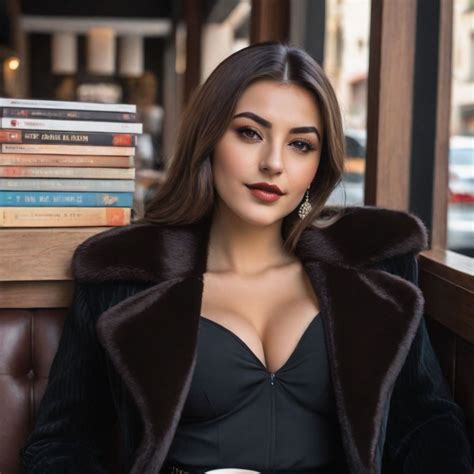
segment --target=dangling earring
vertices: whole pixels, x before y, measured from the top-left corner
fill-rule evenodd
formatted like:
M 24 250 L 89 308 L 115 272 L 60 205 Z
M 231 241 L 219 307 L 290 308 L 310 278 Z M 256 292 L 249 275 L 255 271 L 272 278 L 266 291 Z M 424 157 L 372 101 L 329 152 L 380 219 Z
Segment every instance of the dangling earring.
M 311 187 L 308 187 L 306 193 L 306 200 L 300 205 L 298 213 L 300 219 L 302 220 L 311 212 L 312 208 L 311 204 L 309 202 L 309 188 Z

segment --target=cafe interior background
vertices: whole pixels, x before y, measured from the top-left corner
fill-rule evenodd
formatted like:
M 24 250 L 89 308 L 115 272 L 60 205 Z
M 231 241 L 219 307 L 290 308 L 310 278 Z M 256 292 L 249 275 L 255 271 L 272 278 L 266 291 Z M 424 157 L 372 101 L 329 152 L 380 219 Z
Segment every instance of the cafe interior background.
M 271 4 L 288 23 L 288 40 L 293 45 L 305 48 L 324 68 L 333 84 L 343 109 L 347 149 L 345 178 L 327 202 L 344 205 L 363 204 L 367 134 L 367 109 L 371 2 L 367 0 L 299 0 L 264 2 L 245 0 L 133 0 L 78 1 L 52 0 L 0 0 L 0 97 L 69 100 L 136 104 L 143 132 L 138 138 L 135 160 L 136 177 L 133 206 L 136 218 L 143 214 L 145 204 L 165 179 L 181 112 L 192 92 L 226 56 L 248 45 L 258 37 L 253 22 L 261 3 Z M 453 55 L 450 124 L 451 137 L 447 218 L 447 248 L 468 256 L 474 255 L 474 0 L 455 0 L 453 15 Z

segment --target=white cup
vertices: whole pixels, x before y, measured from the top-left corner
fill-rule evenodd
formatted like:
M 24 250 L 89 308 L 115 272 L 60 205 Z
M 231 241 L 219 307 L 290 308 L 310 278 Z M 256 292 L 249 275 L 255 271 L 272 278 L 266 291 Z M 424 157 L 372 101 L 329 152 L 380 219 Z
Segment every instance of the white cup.
M 216 469 L 208 471 L 206 471 L 206 474 L 260 474 L 260 471 L 256 471 L 252 470 L 235 468 L 225 468 L 221 469 Z

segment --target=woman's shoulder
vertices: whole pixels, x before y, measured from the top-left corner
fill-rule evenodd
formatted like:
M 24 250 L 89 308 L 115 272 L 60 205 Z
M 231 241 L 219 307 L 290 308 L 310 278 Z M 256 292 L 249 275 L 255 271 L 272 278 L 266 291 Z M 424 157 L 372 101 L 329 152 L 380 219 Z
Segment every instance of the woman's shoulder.
M 192 224 L 177 226 L 162 224 L 137 223 L 112 229 L 93 235 L 77 247 L 73 255 L 72 266 L 73 275 L 77 280 L 99 283 L 114 280 L 129 280 L 147 282 L 157 282 L 164 278 L 200 273 L 204 268 L 207 248 L 208 220 Z M 328 226 L 309 225 L 301 235 L 296 247 L 296 253 L 300 260 L 317 260 L 340 266 L 365 269 L 374 266 L 397 271 L 414 264 L 413 256 L 427 247 L 427 230 L 421 220 L 410 212 L 372 206 L 352 206 L 339 209 L 340 217 Z
M 326 226 L 314 224 L 304 231 L 297 248 L 304 258 L 312 258 L 340 266 L 364 269 L 373 266 L 388 267 L 400 265 L 428 247 L 428 235 L 427 230 L 421 219 L 411 212 L 372 206 L 353 206 L 342 208 L 331 207 L 331 214 L 336 215 L 337 221 L 331 215 L 332 223 Z
M 151 255 L 150 251 L 153 247 L 153 243 L 159 245 L 157 234 L 159 226 L 148 224 L 129 224 L 124 226 L 116 227 L 92 235 L 76 247 L 72 257 L 71 268 L 74 279 L 80 283 L 101 283 L 105 284 L 123 281 L 154 281 L 154 276 L 150 272 Z

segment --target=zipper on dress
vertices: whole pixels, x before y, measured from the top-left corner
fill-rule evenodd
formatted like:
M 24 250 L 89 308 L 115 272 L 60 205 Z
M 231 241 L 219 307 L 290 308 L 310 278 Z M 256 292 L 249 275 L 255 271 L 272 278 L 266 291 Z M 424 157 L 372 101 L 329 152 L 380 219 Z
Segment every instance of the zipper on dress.
M 274 400 L 274 395 L 275 397 L 274 390 L 276 389 L 271 388 L 270 412 L 270 440 L 269 461 L 268 469 L 272 469 L 274 461 L 273 456 L 274 458 L 275 431 L 275 424 L 274 419 L 275 415 Z M 276 375 L 275 373 L 270 373 L 270 383 L 272 387 L 275 385 L 275 381 Z

